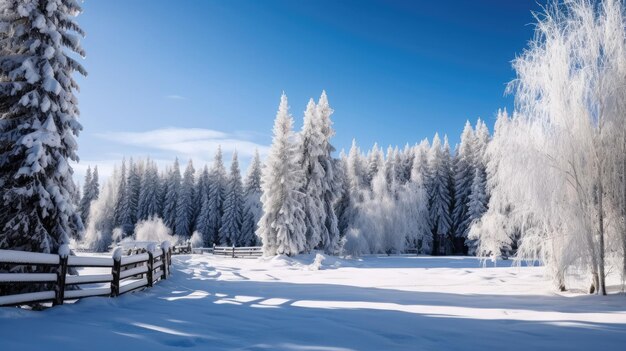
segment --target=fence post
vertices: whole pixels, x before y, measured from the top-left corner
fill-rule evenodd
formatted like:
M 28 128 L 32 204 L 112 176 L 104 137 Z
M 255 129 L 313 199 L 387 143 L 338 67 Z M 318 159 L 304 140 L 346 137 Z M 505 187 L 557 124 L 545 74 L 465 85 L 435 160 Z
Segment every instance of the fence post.
M 167 278 L 167 271 L 169 267 L 168 268 L 167 251 L 164 249 L 166 248 L 161 247 L 162 253 L 162 272 L 161 279 L 163 279 L 163 280 Z
M 113 255 L 112 279 L 111 284 L 111 297 L 119 296 L 121 265 L 122 251 L 122 247 L 118 247 L 114 250 Z
M 163 250 L 163 279 L 166 279 L 169 274 L 170 276 L 171 270 L 170 272 L 171 256 L 171 246 L 169 241 L 163 241 L 161 245 L 161 249 Z
M 213 253 L 212 251 L 213 255 L 215 255 L 215 251 L 216 245 L 217 244 L 213 243 Z
M 68 259 L 70 251 L 68 244 L 63 244 L 59 249 L 59 266 L 57 270 L 57 279 L 55 289 L 55 300 L 52 305 L 62 305 L 64 301 L 65 284 L 66 280 L 67 268 Z
M 233 244 L 232 249 L 232 258 L 235 258 L 235 247 Z
M 146 264 L 147 264 L 147 278 L 148 282 L 147 286 L 150 287 L 154 286 L 153 285 L 154 265 L 154 251 L 156 250 L 156 246 L 153 242 L 147 246 L 147 251 L 149 258 Z

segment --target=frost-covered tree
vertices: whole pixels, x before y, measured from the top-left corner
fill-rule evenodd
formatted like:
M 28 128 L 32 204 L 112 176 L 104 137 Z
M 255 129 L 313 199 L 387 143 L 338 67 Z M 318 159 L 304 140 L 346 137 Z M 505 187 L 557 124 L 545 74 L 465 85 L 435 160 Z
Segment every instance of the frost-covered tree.
M 243 219 L 243 189 L 237 154 L 236 150 L 232 156 L 230 172 L 226 185 L 225 194 L 223 205 L 223 214 L 221 220 L 221 226 L 219 231 L 220 241 L 221 245 L 234 245 L 239 246 L 242 244 L 241 235 L 241 227 Z
M 115 207 L 118 202 L 117 198 L 120 194 L 118 187 L 122 182 L 123 173 L 116 167 L 111 175 L 104 184 L 101 195 L 92 204 L 86 229 L 82 244 L 87 249 L 97 252 L 107 252 L 114 241 L 114 232 L 116 227 L 115 214 Z
M 223 162 L 221 146 L 218 146 L 210 172 L 207 209 L 205 209 L 206 213 L 208 226 L 206 230 L 208 233 L 203 233 L 208 239 L 210 243 L 220 243 L 219 230 L 221 227 L 221 220 L 223 213 L 223 204 L 225 196 L 226 184 L 227 179 L 226 172 Z
M 304 201 L 305 219 L 305 227 L 306 243 L 305 250 L 310 251 L 316 248 L 321 242 L 323 235 L 327 235 L 324 223 L 325 219 L 324 206 L 322 199 L 322 180 L 325 171 L 320 162 L 324 152 L 322 145 L 324 137 L 321 130 L 321 125 L 314 100 L 310 98 L 305 113 L 303 127 L 299 137 L 300 141 L 299 152 L 301 156 L 301 167 L 304 173 L 304 182 L 302 191 L 305 195 Z
M 305 228 L 305 216 L 303 203 L 304 197 L 300 190 L 304 182 L 304 177 L 300 165 L 297 143 L 294 139 L 293 120 L 289 112 L 287 96 L 283 93 L 273 129 L 273 138 L 262 176 L 262 193 L 261 201 L 263 205 L 263 215 L 259 223 L 259 233 L 263 243 L 263 250 L 265 255 L 274 255 L 278 254 L 295 255 L 302 252 L 305 248 L 306 243 Z
M 241 245 L 246 246 L 254 245 L 258 242 L 256 232 L 257 232 L 258 224 L 262 214 L 262 205 L 260 199 L 262 193 L 261 188 L 261 174 L 262 174 L 260 157 L 258 150 L 255 150 L 255 155 L 248 169 L 244 184 L 244 204 L 243 219 L 241 233 Z
M 320 247 L 324 249 L 326 253 L 335 254 L 340 251 L 340 235 L 338 227 L 338 220 L 334 208 L 340 189 L 340 180 L 336 171 L 337 165 L 337 160 L 333 159 L 332 154 L 335 150 L 334 146 L 330 142 L 331 138 L 335 135 L 332 125 L 331 116 L 333 111 L 329 104 L 327 96 L 325 91 L 323 91 L 318 101 L 316 108 L 316 114 L 319 122 L 322 138 L 321 146 L 322 152 L 318 161 L 323 170 L 321 181 L 321 185 L 323 209 L 323 226 L 326 228 L 322 232 Z
M 71 202 L 72 197 L 77 191 L 72 177 L 73 171 L 69 162 L 78 161 L 76 137 L 82 128 L 77 119 L 79 114 L 77 98 L 74 93 L 79 87 L 73 77 L 74 71 L 86 76 L 85 71 L 72 54 L 86 55 L 79 42 L 84 33 L 74 18 L 82 11 L 77 1 L 69 0 L 4 0 L 0 17 L 0 97 L 0 199 L 2 206 L 0 217 L 0 248 L 48 253 L 57 251 L 60 245 L 69 242 L 70 237 L 78 237 L 84 228 L 80 216 Z
M 165 195 L 164 194 L 163 213 L 164 224 L 171 229 L 175 229 L 176 224 L 178 201 L 180 189 L 181 177 L 178 159 L 176 158 L 172 167 L 167 173 L 164 189 Z
M 505 130 L 499 136 L 507 141 L 498 152 L 498 168 L 494 180 L 497 185 L 491 198 L 512 200 L 513 206 L 508 218 L 521 230 L 520 244 L 517 252 L 519 259 L 541 259 L 557 286 L 564 289 L 567 272 L 586 273 L 592 283 L 591 290 L 606 294 L 605 276 L 620 254 L 612 245 L 621 234 L 612 223 L 619 216 L 614 209 L 618 207 L 607 193 L 608 189 L 618 189 L 619 177 L 613 177 L 611 167 L 615 159 L 624 156 L 613 136 L 625 126 L 626 76 L 626 39 L 623 1 L 607 0 L 600 3 L 584 0 L 574 0 L 549 5 L 543 16 L 539 17 L 534 37 L 526 51 L 513 62 L 518 77 L 509 87 L 515 93 L 516 112 Z
M 175 234 L 184 238 L 188 238 L 191 237 L 193 229 L 194 205 L 193 201 L 194 199 L 194 188 L 195 182 L 194 178 L 195 172 L 192 161 L 190 159 L 185 170 L 178 195 L 175 222 Z
M 300 137 L 300 150 L 305 181 L 303 191 L 305 195 L 306 231 L 307 245 L 305 250 L 309 251 L 316 248 L 323 249 L 331 254 L 339 251 L 339 234 L 336 215 L 334 211 L 334 204 L 337 198 L 338 180 L 334 169 L 335 165 L 331 154 L 335 149 L 330 143 L 330 139 L 334 134 L 330 117 L 333 112 L 329 105 L 326 93 L 322 92 L 318 105 L 311 99 L 308 104 L 305 113 L 303 127 Z
M 509 148 L 510 144 L 506 137 L 510 131 L 510 120 L 506 110 L 499 110 L 495 126 L 493 139 L 488 145 L 486 152 L 488 156 L 487 172 L 488 176 L 486 180 L 488 192 L 492 194 L 488 202 L 488 209 L 478 221 L 473 221 L 468 231 L 468 240 L 474 241 L 474 253 L 478 256 L 495 258 L 502 254 L 509 256 L 514 245 L 516 237 L 519 232 L 515 218 L 511 218 L 513 211 L 513 205 L 506 192 L 499 189 L 500 185 L 500 180 L 498 176 L 498 170 L 501 158 L 509 158 L 508 152 L 515 152 Z M 506 182 L 503 186 L 507 186 Z
M 450 232 L 451 227 L 450 210 L 451 205 L 450 186 L 450 161 L 449 148 L 446 147 L 447 143 L 447 137 L 443 147 L 438 134 L 435 134 L 428 158 L 428 167 L 431 171 L 429 201 L 431 230 L 433 235 L 433 254 L 440 254 L 446 252 L 447 238 Z
M 412 165 L 410 178 L 409 182 L 404 185 L 404 189 L 400 197 L 400 207 L 404 212 L 403 217 L 408 223 L 406 230 L 407 245 L 418 250 L 419 253 L 428 254 L 432 252 L 432 238 L 430 219 L 428 190 L 425 183 L 425 177 L 423 173 L 427 170 L 418 162 L 414 162 Z
M 342 207 L 337 209 L 338 221 L 338 227 L 340 231 L 340 235 L 345 238 L 350 228 L 354 226 L 358 213 L 358 206 L 364 199 L 364 190 L 366 182 L 365 164 L 355 140 L 353 140 L 348 156 L 342 158 L 340 163 L 342 170 L 341 174 L 343 178 L 343 197 L 337 205 Z M 352 234 L 358 234 L 355 230 Z
M 375 143 L 369 153 L 367 159 L 367 167 L 365 177 L 365 181 L 368 186 L 370 185 L 374 178 L 378 173 L 378 171 L 384 167 L 384 161 L 383 152 L 381 148 Z

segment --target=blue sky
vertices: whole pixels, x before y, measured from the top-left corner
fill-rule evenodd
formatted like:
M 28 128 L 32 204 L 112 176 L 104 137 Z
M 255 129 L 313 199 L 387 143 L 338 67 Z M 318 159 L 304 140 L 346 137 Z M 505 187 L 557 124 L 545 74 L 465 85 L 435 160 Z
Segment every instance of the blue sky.
M 456 142 L 466 120 L 485 119 L 491 129 L 498 107 L 512 108 L 512 97 L 504 95 L 505 84 L 514 77 L 510 62 L 532 36 L 532 12 L 540 9 L 534 0 L 479 0 L 395 1 L 351 0 L 334 1 L 258 0 L 196 0 L 176 1 L 154 0 L 86 0 L 78 21 L 87 33 L 83 43 L 88 55 L 84 62 L 90 76 L 81 79 L 80 106 L 84 130 L 79 139 L 81 162 L 76 168 L 79 178 L 88 164 L 98 164 L 104 174 L 110 172 L 112 163 L 124 157 L 150 156 L 161 163 L 170 162 L 177 154 L 184 160 L 192 157 L 196 163 L 211 162 L 216 145 L 223 144 L 227 161 L 233 148 L 238 148 L 245 167 L 249 155 L 256 146 L 264 150 L 271 141 L 271 130 L 281 92 L 286 91 L 298 129 L 308 98 L 319 96 L 324 88 L 335 111 L 333 118 L 337 135 L 332 141 L 338 149 L 349 147 L 353 137 L 366 150 L 376 141 L 382 146 L 412 144 L 438 131 Z

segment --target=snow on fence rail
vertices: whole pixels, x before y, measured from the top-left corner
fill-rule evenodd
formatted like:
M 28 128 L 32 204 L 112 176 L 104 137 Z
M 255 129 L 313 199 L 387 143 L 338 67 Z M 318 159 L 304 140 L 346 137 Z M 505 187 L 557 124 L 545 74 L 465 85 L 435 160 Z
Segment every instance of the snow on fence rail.
M 69 248 L 65 245 L 61 247 L 59 255 L 6 250 L 0 250 L 0 265 L 18 265 L 36 266 L 49 273 L 42 272 L 34 273 L 0 273 L 0 306 L 11 306 L 35 303 L 46 303 L 50 302 L 54 305 L 62 305 L 64 301 L 94 296 L 107 296 L 114 297 L 143 287 L 152 287 L 154 283 L 167 278 L 170 274 L 172 249 L 168 242 L 164 242 L 158 247 L 154 243 L 141 250 L 141 253 L 136 251 L 129 252 L 129 256 L 123 256 L 124 251 L 121 247 L 114 250 L 112 257 L 97 257 L 69 256 Z M 38 283 L 41 291 L 20 294 L 2 295 L 1 285 L 28 284 Z M 68 273 L 68 267 L 90 267 L 111 268 L 111 274 L 72 275 Z M 94 284 L 97 283 L 105 284 L 104 286 L 79 289 L 67 289 L 68 286 L 76 287 L 85 284 Z

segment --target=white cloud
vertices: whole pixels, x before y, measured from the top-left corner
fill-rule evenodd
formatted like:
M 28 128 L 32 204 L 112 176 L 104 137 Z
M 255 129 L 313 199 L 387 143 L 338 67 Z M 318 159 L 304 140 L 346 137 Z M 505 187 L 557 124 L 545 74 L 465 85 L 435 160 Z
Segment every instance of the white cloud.
M 244 168 L 257 149 L 262 157 L 267 153 L 269 147 L 254 140 L 267 136 L 256 133 L 241 131 L 229 133 L 209 129 L 195 128 L 163 128 L 138 132 L 110 132 L 95 134 L 98 138 L 109 141 L 107 148 L 108 156 L 103 159 L 89 157 L 74 165 L 76 179 L 81 179 L 85 172 L 88 165 L 98 165 L 100 174 L 105 177 L 111 174 L 114 164 L 120 164 L 122 157 L 144 158 L 149 157 L 154 160 L 161 166 L 171 164 L 175 157 L 179 158 L 183 166 L 188 160 L 192 160 L 197 169 L 205 164 L 211 163 L 218 146 L 222 148 L 226 163 L 230 158 L 231 153 L 236 150 Z M 111 153 L 112 149 L 117 150 L 114 157 Z
M 238 132 L 231 134 L 215 130 L 196 128 L 165 128 L 139 132 L 110 132 L 97 134 L 95 136 L 111 141 L 150 150 L 157 150 L 174 153 L 176 156 L 183 157 L 187 156 L 191 158 L 202 155 L 213 154 L 220 144 L 223 151 L 227 154 L 237 150 L 241 156 L 252 156 L 257 148 L 262 155 L 267 152 L 268 146 L 249 140 L 250 134 L 243 132 Z

